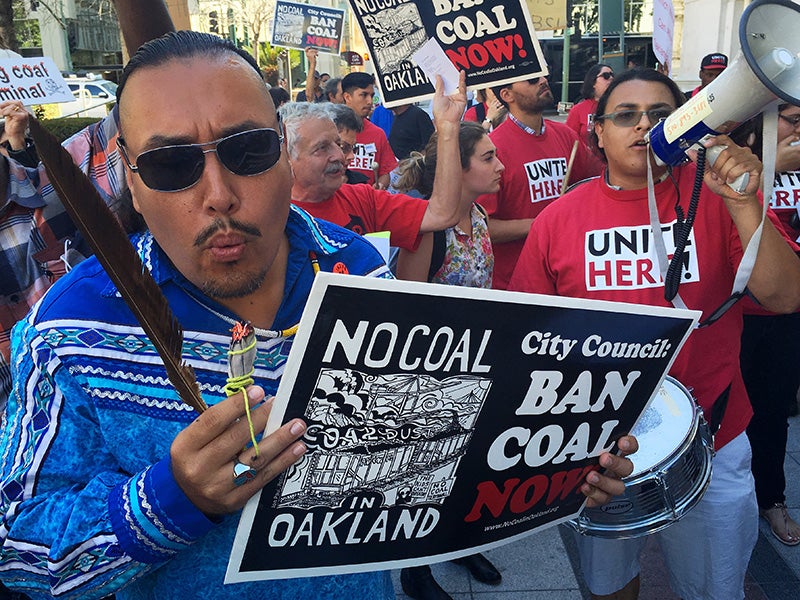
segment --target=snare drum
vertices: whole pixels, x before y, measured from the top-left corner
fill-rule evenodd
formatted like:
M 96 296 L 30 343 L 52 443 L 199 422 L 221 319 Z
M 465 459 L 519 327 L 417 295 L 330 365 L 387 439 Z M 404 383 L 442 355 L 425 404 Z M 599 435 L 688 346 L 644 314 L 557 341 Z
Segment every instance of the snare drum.
M 568 523 L 581 533 L 607 538 L 625 538 L 638 537 L 660 531 L 678 520 L 700 501 L 708 486 L 712 472 L 713 439 L 700 409 L 695 403 L 688 390 L 673 378 L 667 377 L 650 405 L 630 432 L 638 439 L 640 450 L 628 457 L 634 464 L 633 473 L 625 479 L 626 489 L 624 494 L 613 498 L 609 503 L 600 507 L 584 509 L 580 515 Z

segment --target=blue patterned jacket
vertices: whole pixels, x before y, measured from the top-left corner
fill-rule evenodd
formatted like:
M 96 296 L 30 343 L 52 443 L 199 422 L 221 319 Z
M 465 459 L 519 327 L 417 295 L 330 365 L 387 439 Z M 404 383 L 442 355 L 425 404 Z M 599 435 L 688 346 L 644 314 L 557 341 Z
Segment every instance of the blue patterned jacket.
M 13 332 L 13 360 L 14 385 L 0 442 L 0 514 L 0 577 L 6 585 L 36 597 L 98 598 L 115 593 L 118 599 L 135 598 L 271 598 L 393 598 L 391 584 L 385 572 L 251 583 L 222 586 L 239 514 L 230 515 L 220 523 L 211 522 L 189 502 L 170 473 L 169 448 L 174 437 L 196 416 L 171 387 L 157 353 L 97 261 L 92 257 L 58 281 Z M 211 405 L 224 398 L 230 330 L 235 316 L 203 295 L 177 272 L 148 232 L 132 237 L 132 242 L 163 291 L 184 330 L 183 358 L 193 366 L 205 400 Z M 283 301 L 275 320 L 275 329 L 286 329 L 298 323 L 314 278 L 308 251 L 316 252 L 322 270 L 332 271 L 335 263 L 344 263 L 351 274 L 390 278 L 388 269 L 367 240 L 292 207 L 286 229 L 291 248 Z M 270 394 L 275 394 L 293 339 L 260 334 L 255 379 Z

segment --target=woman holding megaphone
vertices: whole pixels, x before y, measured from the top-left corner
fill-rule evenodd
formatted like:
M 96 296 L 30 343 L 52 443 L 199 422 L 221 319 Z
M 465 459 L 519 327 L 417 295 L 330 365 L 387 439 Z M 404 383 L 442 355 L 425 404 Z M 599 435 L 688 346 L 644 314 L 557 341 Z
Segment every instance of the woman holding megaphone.
M 707 143 L 724 147 L 711 167 L 699 168 L 693 163 L 671 168 L 656 164 L 645 137 L 652 126 L 682 105 L 684 97 L 672 80 L 654 70 L 632 69 L 616 76 L 599 102 L 591 139 L 607 162 L 603 175 L 578 186 L 550 205 L 535 219 L 508 288 L 513 290 L 671 307 L 674 303 L 664 297 L 679 298 L 690 309 L 702 310 L 704 320 L 716 312 L 714 321 L 692 332 L 668 373 L 691 390 L 715 433 L 716 454 L 710 483 L 704 498 L 680 520 L 657 534 L 668 567 L 672 590 L 684 600 L 733 600 L 742 598 L 744 578 L 758 530 L 758 511 L 750 465 L 750 448 L 745 431 L 751 412 L 739 365 L 739 345 L 742 329 L 742 302 L 718 311 L 727 301 L 743 251 L 761 221 L 761 208 L 757 192 L 762 166 L 755 154 L 721 135 Z M 647 538 L 612 539 L 584 537 L 578 539 L 583 574 L 594 597 L 637 598 L 639 588 L 639 556 Z M 766 222 L 749 286 L 752 295 L 773 312 L 788 313 L 800 308 L 800 261 L 771 222 Z M 677 295 L 666 293 L 660 246 L 664 256 L 677 253 Z M 593 246 L 586 243 L 593 235 L 638 242 Z M 726 184 L 748 172 L 749 183 L 739 193 Z M 653 219 L 648 208 L 648 170 L 654 197 Z M 685 237 L 681 253 L 675 251 L 675 238 Z M 695 187 L 697 199 L 693 211 L 688 210 Z

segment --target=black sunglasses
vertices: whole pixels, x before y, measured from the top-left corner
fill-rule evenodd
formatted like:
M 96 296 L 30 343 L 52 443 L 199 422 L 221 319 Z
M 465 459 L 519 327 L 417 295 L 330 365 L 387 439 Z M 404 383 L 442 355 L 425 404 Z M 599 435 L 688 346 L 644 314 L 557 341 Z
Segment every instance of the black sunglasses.
M 612 72 L 602 72 L 598 74 L 596 78 L 603 78 L 606 80 L 610 80 L 614 77 L 614 73 Z
M 136 164 L 131 163 L 123 138 L 117 138 L 117 144 L 123 157 L 131 171 L 138 174 L 145 185 L 152 190 L 163 192 L 176 192 L 190 188 L 200 180 L 204 167 L 206 153 L 215 152 L 220 161 L 230 173 L 242 176 L 252 176 L 264 173 L 274 166 L 279 160 L 283 138 L 272 128 L 261 128 L 241 132 L 205 143 L 164 146 L 143 152 L 136 157 Z
M 632 127 L 637 125 L 640 121 L 642 116 L 646 113 L 651 124 L 655 124 L 661 120 L 667 118 L 674 110 L 670 108 L 657 108 L 644 111 L 640 110 L 624 110 L 602 115 L 595 116 L 593 120 L 596 121 L 607 119 L 611 120 L 616 126 L 623 127 Z
M 783 120 L 790 124 L 792 127 L 796 127 L 800 122 L 800 114 L 785 115 L 779 114 L 778 116 Z

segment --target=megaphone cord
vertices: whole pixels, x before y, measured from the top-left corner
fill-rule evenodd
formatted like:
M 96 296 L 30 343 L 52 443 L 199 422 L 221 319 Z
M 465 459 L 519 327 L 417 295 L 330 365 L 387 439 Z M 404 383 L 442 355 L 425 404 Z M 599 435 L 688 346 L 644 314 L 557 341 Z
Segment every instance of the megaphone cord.
M 697 150 L 696 169 L 695 178 L 688 210 L 685 220 L 680 205 L 676 205 L 676 218 L 675 229 L 677 233 L 675 237 L 675 249 L 666 274 L 664 292 L 666 301 L 672 302 L 678 292 L 684 264 L 683 255 L 696 215 L 704 175 L 706 158 L 705 148 L 701 147 Z

